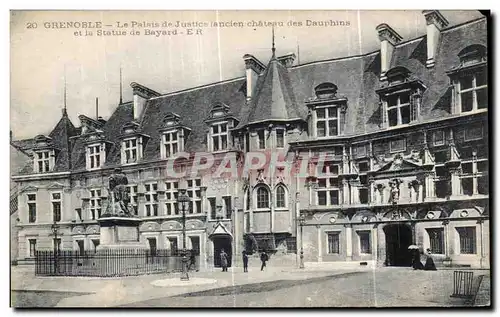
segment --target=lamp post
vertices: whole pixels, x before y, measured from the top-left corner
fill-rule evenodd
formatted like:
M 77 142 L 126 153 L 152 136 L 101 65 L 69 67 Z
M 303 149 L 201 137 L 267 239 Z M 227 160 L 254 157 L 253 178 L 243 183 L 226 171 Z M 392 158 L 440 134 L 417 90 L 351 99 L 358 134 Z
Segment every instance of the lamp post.
M 181 208 L 182 214 L 182 220 L 183 228 L 182 232 L 183 238 L 182 263 L 182 272 L 180 277 L 181 281 L 185 281 L 189 280 L 187 268 L 187 262 L 188 262 L 186 246 L 186 211 L 189 207 L 190 197 L 186 194 L 186 190 L 185 186 L 179 186 L 178 202 Z
M 58 260 L 58 242 L 58 235 L 59 225 L 54 221 L 51 227 L 51 229 L 54 235 L 54 274 L 58 273 L 57 272 Z
M 301 214 L 299 218 L 300 232 L 301 249 L 300 254 L 300 262 L 299 267 L 300 269 L 304 269 L 304 265 L 303 244 L 303 227 L 305 224 L 306 220 L 304 214 Z

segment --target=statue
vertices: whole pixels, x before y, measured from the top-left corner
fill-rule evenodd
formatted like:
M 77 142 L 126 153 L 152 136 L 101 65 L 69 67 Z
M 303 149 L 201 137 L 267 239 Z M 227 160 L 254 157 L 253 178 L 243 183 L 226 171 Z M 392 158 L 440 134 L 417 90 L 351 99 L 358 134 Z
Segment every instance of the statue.
M 129 206 L 130 198 L 127 185 L 128 185 L 128 180 L 125 174 L 122 173 L 120 169 L 116 168 L 114 172 L 109 178 L 109 191 L 111 194 L 111 199 L 110 203 L 107 208 L 105 215 L 108 216 L 112 216 L 131 217 L 133 214 Z
M 390 197 L 389 202 L 393 204 L 397 204 L 399 200 L 400 195 L 400 191 L 399 187 L 400 181 L 396 179 L 389 183 L 391 187 L 390 192 Z

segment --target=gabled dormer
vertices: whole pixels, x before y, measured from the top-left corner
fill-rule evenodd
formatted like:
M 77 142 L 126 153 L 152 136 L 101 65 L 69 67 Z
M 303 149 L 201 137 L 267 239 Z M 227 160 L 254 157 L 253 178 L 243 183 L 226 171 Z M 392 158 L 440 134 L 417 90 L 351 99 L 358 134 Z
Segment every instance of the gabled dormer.
M 486 46 L 476 44 L 466 47 L 458 53 L 459 65 L 447 72 L 453 88 L 451 113 L 454 114 L 473 112 L 488 109 L 488 86 L 487 53 Z
M 229 106 L 221 102 L 217 102 L 212 105 L 212 107 L 208 117 L 205 122 L 209 127 L 209 131 L 207 135 L 207 143 L 209 151 L 216 152 L 229 150 L 229 141 L 231 136 L 229 130 L 237 126 L 239 122 L 236 118 L 230 111 Z
M 55 164 L 56 154 L 57 150 L 54 145 L 52 138 L 44 135 L 39 135 L 35 137 L 35 145 L 33 149 L 34 157 L 33 168 L 35 173 L 45 173 L 53 171 Z
M 98 131 L 103 127 L 105 121 L 101 119 L 99 122 L 99 120 L 95 120 L 91 118 L 84 115 L 80 115 L 79 118 L 81 126 L 81 135 Z
M 410 71 L 404 67 L 395 67 L 386 72 L 387 84 L 388 85 L 376 91 L 380 98 L 381 112 L 382 121 L 381 123 L 382 127 L 389 128 L 403 126 L 419 120 L 422 96 L 427 88 L 422 81 L 414 77 Z
M 315 87 L 314 92 L 315 96 L 306 101 L 307 106 L 311 115 L 310 118 L 310 129 L 313 138 L 333 137 L 343 135 L 345 127 L 345 117 L 348 104 L 347 98 L 342 96 L 337 96 L 338 87 L 334 84 L 329 82 L 319 84 Z
M 188 136 L 191 131 L 191 129 L 181 123 L 181 117 L 177 114 L 170 112 L 164 117 L 163 122 L 160 128 L 161 136 L 161 146 L 160 150 L 162 159 L 173 157 L 179 152 L 184 151 L 185 142 Z
M 93 132 L 88 132 L 82 136 L 82 141 L 85 146 L 86 168 L 88 170 L 93 170 L 101 168 L 105 164 L 106 160 L 107 153 L 111 147 L 112 142 L 107 141 L 103 131 L 96 128 Z
M 132 164 L 136 163 L 143 158 L 143 151 L 146 143 L 149 139 L 149 137 L 141 132 L 140 126 L 136 121 L 132 121 L 125 124 L 122 128 L 120 137 L 121 145 L 121 164 Z

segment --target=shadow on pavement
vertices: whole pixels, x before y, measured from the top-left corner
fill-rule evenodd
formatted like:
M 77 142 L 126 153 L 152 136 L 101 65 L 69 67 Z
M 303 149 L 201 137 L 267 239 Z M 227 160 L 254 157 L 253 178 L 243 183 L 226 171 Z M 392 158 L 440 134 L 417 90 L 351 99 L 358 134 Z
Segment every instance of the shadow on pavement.
M 328 279 L 339 279 L 361 274 L 366 274 L 366 272 L 350 272 L 339 274 L 306 279 L 292 280 L 277 280 L 266 282 L 255 283 L 217 288 L 203 291 L 193 292 L 172 296 L 172 298 L 179 297 L 191 297 L 214 296 L 220 296 L 235 295 L 249 293 L 254 293 L 267 292 L 286 288 L 295 287 L 293 286 L 322 282 Z

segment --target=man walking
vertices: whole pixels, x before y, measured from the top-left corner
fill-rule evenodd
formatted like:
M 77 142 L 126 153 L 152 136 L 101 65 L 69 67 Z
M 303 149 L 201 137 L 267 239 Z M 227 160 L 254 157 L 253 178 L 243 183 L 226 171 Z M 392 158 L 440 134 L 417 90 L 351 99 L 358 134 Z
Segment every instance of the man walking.
M 243 250 L 242 255 L 243 260 L 243 264 L 244 272 L 248 272 L 248 256 L 245 250 Z
M 260 259 L 262 263 L 261 267 L 261 271 L 263 271 L 264 267 L 266 267 L 266 263 L 268 260 L 269 259 L 267 254 L 264 250 L 261 254 Z
M 227 272 L 228 260 L 227 254 L 225 253 L 224 249 L 222 249 L 220 255 L 220 257 L 222 269 L 223 272 Z

